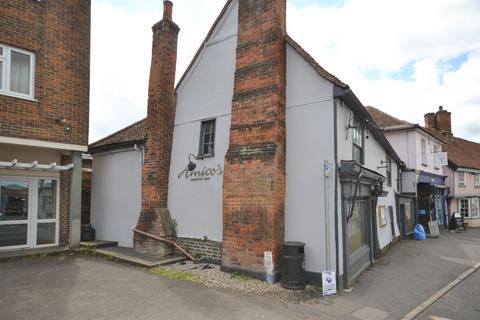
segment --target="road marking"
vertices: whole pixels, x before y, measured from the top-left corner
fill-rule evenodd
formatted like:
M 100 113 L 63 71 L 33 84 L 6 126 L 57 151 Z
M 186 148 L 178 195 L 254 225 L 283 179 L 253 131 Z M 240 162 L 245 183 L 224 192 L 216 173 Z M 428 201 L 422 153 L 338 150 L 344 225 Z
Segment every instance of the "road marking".
M 430 320 L 452 320 L 450 319 L 449 319 L 441 317 L 434 316 L 430 316 Z
M 460 275 L 454 280 L 438 291 L 432 296 L 419 305 L 403 317 L 402 320 L 410 320 L 415 319 L 418 315 L 424 311 L 443 296 L 472 274 L 477 271 L 480 267 L 480 263 L 477 264 L 465 272 Z

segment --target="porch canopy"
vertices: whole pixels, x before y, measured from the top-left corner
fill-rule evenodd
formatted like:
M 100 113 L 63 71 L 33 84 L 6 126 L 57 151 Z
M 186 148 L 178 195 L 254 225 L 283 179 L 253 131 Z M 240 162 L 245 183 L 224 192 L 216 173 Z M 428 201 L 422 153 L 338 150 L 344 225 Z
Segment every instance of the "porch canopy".
M 69 164 L 64 166 L 58 165 L 54 162 L 49 164 L 39 164 L 37 160 L 30 163 L 21 163 L 16 159 L 11 160 L 13 161 L 8 162 L 4 162 L 0 161 L 0 169 L 28 170 L 41 171 L 58 172 L 67 171 L 73 168 L 75 164 Z

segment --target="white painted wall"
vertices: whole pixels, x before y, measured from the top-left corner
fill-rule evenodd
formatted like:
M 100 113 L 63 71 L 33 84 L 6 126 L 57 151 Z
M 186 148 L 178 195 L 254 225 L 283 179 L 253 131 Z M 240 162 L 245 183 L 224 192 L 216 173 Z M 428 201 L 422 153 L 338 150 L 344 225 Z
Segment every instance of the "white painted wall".
M 419 170 L 439 175 L 443 175 L 443 171 L 442 167 L 436 168 L 434 164 L 434 146 L 436 146 L 437 150 L 441 151 L 441 143 L 424 132 L 419 129 L 414 129 L 412 130 L 388 132 L 385 133 L 387 138 L 396 151 L 399 156 L 406 164 L 407 168 L 412 169 Z M 425 139 L 427 146 L 427 161 L 426 165 L 422 163 L 421 139 Z
M 286 196 L 285 219 L 285 240 L 305 242 L 306 271 L 320 272 L 326 269 L 326 261 L 325 214 L 329 214 L 330 254 L 330 268 L 335 269 L 334 188 L 334 176 L 325 180 L 323 172 L 323 166 L 325 159 L 333 165 L 334 157 L 333 84 L 320 77 L 310 65 L 293 49 L 287 44 L 287 67 L 286 140 Z M 328 195 L 325 203 L 325 191 Z
M 337 119 L 338 127 L 338 160 L 352 160 L 353 152 L 352 130 L 347 128 L 353 117 L 353 112 L 344 103 L 338 102 L 338 115 Z M 386 161 L 387 152 L 371 133 L 367 130 L 365 134 L 370 138 L 365 139 L 365 147 L 364 151 L 365 157 L 365 167 L 377 172 L 385 176 L 386 172 L 386 168 L 377 168 L 385 166 L 381 161 Z M 392 206 L 394 210 L 394 220 L 395 236 L 400 235 L 397 223 L 397 215 L 395 193 L 397 191 L 397 165 L 393 160 L 392 165 L 392 186 L 388 186 L 384 183 L 384 188 L 389 194 L 385 197 L 379 197 L 375 214 L 378 212 L 378 206 Z M 381 228 L 377 222 L 377 231 L 380 249 L 382 249 L 392 241 L 392 236 L 391 229 L 390 218 L 388 215 L 388 224 Z M 342 202 L 340 197 L 339 202 Z
M 133 247 L 133 234 L 131 231 L 132 227 L 136 226 L 141 208 L 141 187 L 142 165 L 142 151 L 130 150 L 131 151 L 120 152 L 109 154 L 97 154 L 93 155 L 92 167 L 91 218 L 91 223 L 96 231 L 97 240 L 118 241 L 120 246 L 129 247 Z
M 210 40 L 203 49 L 195 64 L 186 77 L 177 92 L 177 106 L 173 142 L 169 183 L 168 205 L 172 217 L 177 223 L 177 233 L 179 237 L 201 238 L 206 237 L 211 240 L 222 241 L 223 237 L 223 174 L 212 175 L 209 180 L 193 181 L 184 177 L 179 177 L 179 173 L 186 168 L 189 153 L 197 155 L 199 150 L 200 132 L 201 121 L 216 118 L 215 157 L 197 161 L 197 169 L 210 168 L 218 169 L 219 165 L 223 169 L 225 156 L 228 149 L 231 118 L 231 107 L 233 92 L 236 52 L 237 15 L 238 9 L 238 2 L 234 0 L 214 31 Z

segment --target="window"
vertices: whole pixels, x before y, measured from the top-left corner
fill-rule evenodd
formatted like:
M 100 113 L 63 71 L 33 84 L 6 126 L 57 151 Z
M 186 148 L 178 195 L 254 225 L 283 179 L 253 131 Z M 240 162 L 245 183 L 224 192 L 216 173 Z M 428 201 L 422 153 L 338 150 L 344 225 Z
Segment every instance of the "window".
M 425 139 L 421 139 L 421 153 L 422 165 L 428 166 L 427 165 L 427 148 L 426 141 Z
M 361 125 L 358 121 L 354 121 L 353 130 L 353 160 L 360 164 L 364 164 L 364 149 L 363 151 L 364 144 L 364 140 L 363 138 L 364 134 L 364 130 L 361 126 Z
M 397 163 L 397 190 L 398 192 L 402 192 L 402 184 L 401 186 L 402 181 L 401 174 L 402 176 L 401 170 L 399 165 Z
M 474 187 L 476 188 L 480 188 L 480 174 L 475 174 L 474 177 Z
M 458 185 L 461 187 L 465 187 L 466 185 L 466 176 L 465 172 L 458 172 Z
M 437 155 L 440 151 L 439 150 L 439 146 L 435 144 L 433 147 L 434 159 L 435 159 L 434 162 L 434 167 L 435 169 L 439 169 L 439 165 L 437 159 Z
M 469 217 L 469 202 L 467 198 L 462 198 L 464 199 L 459 199 L 460 204 L 459 207 L 460 213 L 465 217 Z
M 33 248 L 58 245 L 59 233 L 59 204 L 58 179 L 42 178 L 12 178 L 0 177 L 0 251 L 4 249 Z
M 470 214 L 472 218 L 479 217 L 480 215 L 480 199 L 478 198 L 471 198 L 470 201 Z
M 34 81 L 35 59 L 35 55 L 32 53 L 0 44 L 0 94 L 9 95 L 24 98 L 34 99 Z
M 216 122 L 214 118 L 214 120 L 203 121 L 201 124 L 201 134 L 200 138 L 199 157 L 203 158 L 208 157 L 214 157 L 215 135 L 215 126 Z
M 386 183 L 388 187 L 392 186 L 392 160 L 390 156 L 388 155 L 387 154 L 386 161 Z

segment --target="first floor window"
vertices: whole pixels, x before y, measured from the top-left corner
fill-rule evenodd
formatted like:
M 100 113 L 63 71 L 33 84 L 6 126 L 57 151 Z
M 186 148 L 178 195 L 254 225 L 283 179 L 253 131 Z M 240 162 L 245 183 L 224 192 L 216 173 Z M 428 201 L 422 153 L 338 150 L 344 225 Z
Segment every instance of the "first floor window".
M 356 120 L 352 123 L 354 123 L 353 128 L 353 160 L 360 164 L 364 164 L 364 131 L 359 121 Z
M 459 209 L 461 214 L 465 217 L 469 217 L 469 202 L 467 198 L 463 199 L 459 199 Z
M 199 157 L 205 158 L 206 157 L 214 157 L 215 141 L 215 126 L 216 122 L 214 118 L 213 120 L 209 120 L 201 122 L 201 129 Z
M 474 179 L 474 187 L 479 188 L 480 188 L 480 174 L 475 174 Z
M 387 186 L 392 186 L 392 160 L 390 156 L 388 155 L 387 154 L 386 161 L 386 182 Z
M 34 82 L 35 56 L 33 53 L 23 50 L 0 44 L 0 93 L 26 98 L 34 98 Z
M 421 139 L 421 157 L 422 165 L 427 165 L 427 144 L 425 139 Z
M 466 173 L 464 172 L 458 172 L 458 185 L 464 187 L 462 186 L 466 186 Z

